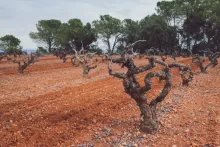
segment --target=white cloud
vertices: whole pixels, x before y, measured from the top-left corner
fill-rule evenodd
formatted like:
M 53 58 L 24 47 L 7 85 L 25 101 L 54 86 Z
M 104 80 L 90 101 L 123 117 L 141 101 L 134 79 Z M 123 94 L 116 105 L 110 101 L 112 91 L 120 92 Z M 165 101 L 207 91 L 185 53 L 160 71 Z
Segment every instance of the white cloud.
M 92 21 L 98 19 L 100 15 L 109 14 L 114 17 L 121 19 L 130 18 L 135 20 L 139 20 L 150 14 L 155 13 L 156 3 L 160 0 L 104 0 L 44 0 L 0 0 L 0 36 L 3 36 L 7 34 L 11 34 L 15 36 L 21 40 L 21 45 L 25 48 L 36 48 L 37 45 L 29 38 L 29 33 L 35 31 L 36 31 L 36 24 L 39 20 L 48 19 L 58 19 L 63 22 L 67 22 L 70 18 L 80 18 L 84 23 Z

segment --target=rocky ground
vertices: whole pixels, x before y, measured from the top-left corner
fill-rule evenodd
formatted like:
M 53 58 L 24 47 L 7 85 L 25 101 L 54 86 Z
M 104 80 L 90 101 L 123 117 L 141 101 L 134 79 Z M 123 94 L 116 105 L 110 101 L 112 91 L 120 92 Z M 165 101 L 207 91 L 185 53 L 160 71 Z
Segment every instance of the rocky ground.
M 182 87 L 181 82 L 176 70 L 173 70 L 173 87 L 171 91 L 164 101 L 158 107 L 158 114 L 161 124 L 159 132 L 155 135 L 149 135 L 145 134 L 139 130 L 139 119 L 140 113 L 134 101 L 124 92 L 121 81 L 108 75 L 107 67 L 107 63 L 99 63 L 97 69 L 93 70 L 89 73 L 89 78 L 82 78 L 82 69 L 78 67 L 73 68 L 70 62 L 64 63 L 60 60 L 50 55 L 49 56 L 41 57 L 39 62 L 28 67 L 24 74 L 16 74 L 17 65 L 7 61 L 0 62 L 0 146 L 78 146 L 82 147 L 103 146 L 121 146 L 133 147 L 138 146 L 143 147 L 200 147 L 216 147 L 220 145 L 220 65 L 214 68 L 210 68 L 208 74 L 201 74 L 195 75 L 194 80 L 189 87 Z M 149 99 L 157 95 L 163 85 L 157 81 L 159 80 L 154 78 L 154 85 L 151 91 L 146 94 Z M 191 58 L 178 58 L 178 61 L 186 64 L 190 64 Z M 137 60 L 134 61 L 139 65 L 143 65 L 147 63 L 147 59 Z M 143 82 L 145 73 L 138 75 L 138 80 Z M 125 70 L 115 65 L 113 69 L 122 71 Z M 192 69 L 197 70 L 195 64 Z M 168 62 L 173 62 L 170 58 Z

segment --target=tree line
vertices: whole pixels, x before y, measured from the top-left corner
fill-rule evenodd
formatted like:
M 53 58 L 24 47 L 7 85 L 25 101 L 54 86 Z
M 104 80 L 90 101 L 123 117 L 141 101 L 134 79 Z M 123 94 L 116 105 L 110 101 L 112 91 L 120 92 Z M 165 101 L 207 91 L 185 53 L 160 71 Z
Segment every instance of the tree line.
M 37 32 L 32 32 L 29 34 L 30 38 L 40 46 L 47 49 L 50 53 L 54 50 L 63 50 L 67 51 L 71 49 L 69 41 L 74 40 L 77 49 L 80 50 L 81 46 L 81 42 L 83 42 L 83 47 L 87 50 L 107 50 L 109 53 L 122 52 L 125 46 L 139 40 L 146 40 L 146 42 L 134 46 L 134 50 L 144 53 L 147 49 L 154 48 L 168 52 L 179 51 L 185 49 L 190 50 L 194 53 L 199 53 L 201 50 L 208 49 L 215 52 L 220 50 L 220 10 L 218 9 L 220 6 L 220 0 L 173 0 L 171 1 L 161 1 L 157 3 L 156 10 L 156 14 L 149 15 L 139 21 L 128 19 L 121 20 L 109 15 L 101 15 L 98 20 L 95 20 L 90 23 L 83 24 L 83 22 L 78 18 L 71 19 L 67 22 L 62 23 L 60 20 L 50 19 L 52 20 L 41 20 L 36 24 Z M 0 37 L 1 45 L 10 53 L 16 50 L 21 51 L 20 40 L 11 35 L 7 35 L 1 38 Z M 98 38 L 107 46 L 105 48 L 100 49 L 97 43 Z

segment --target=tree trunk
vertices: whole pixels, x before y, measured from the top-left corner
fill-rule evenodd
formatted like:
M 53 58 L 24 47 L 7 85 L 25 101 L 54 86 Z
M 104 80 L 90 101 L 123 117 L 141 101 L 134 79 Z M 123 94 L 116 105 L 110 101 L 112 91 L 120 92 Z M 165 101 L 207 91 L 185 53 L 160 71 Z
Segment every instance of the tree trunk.
M 114 52 L 115 47 L 118 39 L 118 36 L 116 34 L 115 38 L 112 48 L 111 54 L 115 53 Z
M 23 73 L 23 70 L 21 65 L 19 63 L 18 69 L 18 73 Z
M 184 86 L 188 86 L 189 85 L 189 81 L 185 79 L 183 79 L 182 85 Z
M 207 73 L 206 69 L 203 67 L 202 62 L 199 64 L 200 69 L 202 73 Z
M 50 44 L 48 49 L 49 53 L 51 53 L 51 49 L 52 51 L 51 46 Z
M 48 42 L 48 48 L 49 46 L 48 50 L 50 54 L 52 49 L 52 44 L 50 40 Z
M 158 121 L 156 115 L 156 109 L 155 109 L 149 105 L 144 101 L 141 102 L 140 101 L 138 105 L 141 111 L 143 119 L 141 121 L 140 126 L 142 130 L 143 131 L 150 134 L 156 134 L 157 130 L 158 132 L 159 126 Z
M 141 120 L 140 124 L 141 130 L 147 133 L 152 134 L 156 134 L 159 128 L 159 125 L 158 120 L 156 114 L 156 106 L 152 106 L 148 104 L 147 103 L 145 95 L 144 94 L 139 96 L 135 100 L 141 112 Z M 135 98 L 137 96 L 136 94 Z
M 19 61 L 18 63 L 18 73 L 22 74 L 24 70 L 23 67 Z
M 108 48 L 108 52 L 111 53 L 111 48 L 109 38 L 107 41 Z
M 93 69 L 97 68 L 97 65 L 93 66 L 90 66 L 85 63 L 81 62 L 78 63 L 82 66 L 83 70 L 83 77 L 88 77 L 88 75 L 91 69 Z

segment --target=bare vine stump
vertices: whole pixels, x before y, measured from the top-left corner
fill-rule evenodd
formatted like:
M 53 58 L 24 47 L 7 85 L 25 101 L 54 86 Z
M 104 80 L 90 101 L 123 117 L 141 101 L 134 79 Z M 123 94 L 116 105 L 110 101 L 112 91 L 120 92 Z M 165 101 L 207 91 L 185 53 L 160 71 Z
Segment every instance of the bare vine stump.
M 159 122 L 156 113 L 157 104 L 163 101 L 167 95 L 170 91 L 172 86 L 172 77 L 171 68 L 175 67 L 179 68 L 179 73 L 183 80 L 183 85 L 187 85 L 192 79 L 192 73 L 191 68 L 185 65 L 176 62 L 168 64 L 161 60 L 159 60 L 155 57 L 147 57 L 149 64 L 143 66 L 137 67 L 134 63 L 134 56 L 135 58 L 134 52 L 130 48 L 139 42 L 143 42 L 143 40 L 140 40 L 126 47 L 122 53 L 120 58 L 115 59 L 109 58 L 109 65 L 108 63 L 109 74 L 122 80 L 124 89 L 126 93 L 134 99 L 141 112 L 141 117 L 140 128 L 145 132 L 150 134 L 154 134 L 158 131 L 159 127 Z M 148 91 L 152 89 L 152 78 L 158 78 L 162 81 L 165 81 L 165 84 L 158 96 L 152 99 L 150 103 L 147 102 L 147 96 L 144 94 Z M 147 73 L 144 79 L 144 86 L 141 86 L 136 77 L 137 74 L 145 72 L 155 67 L 158 63 L 163 67 L 160 71 L 156 71 Z M 111 63 L 121 64 L 121 68 L 126 67 L 127 69 L 126 73 L 114 72 L 111 67 Z
M 15 63 L 18 63 L 18 73 L 24 73 L 24 70 L 31 64 L 35 64 L 33 63 L 37 61 L 35 60 L 36 56 L 32 54 L 31 54 L 29 59 L 29 57 L 25 58 L 23 54 L 23 59 L 21 60 L 23 60 L 22 62 L 19 58 L 18 61 L 15 57 L 13 61 Z M 23 62 L 23 66 L 22 64 Z
M 81 66 L 83 70 L 83 77 L 88 77 L 88 75 L 89 71 L 96 68 L 97 66 L 98 65 L 92 66 L 93 62 L 92 64 L 93 61 L 92 60 L 93 56 L 97 53 L 89 53 L 85 54 L 84 51 L 83 44 L 82 42 L 82 47 L 80 51 L 77 51 L 74 46 L 73 42 L 70 41 L 70 44 L 72 48 L 75 53 L 75 54 L 71 59 L 71 61 L 74 67 L 75 66 L 81 65 Z M 79 65 L 75 65 L 77 64 L 75 63 L 77 60 L 78 64 Z

